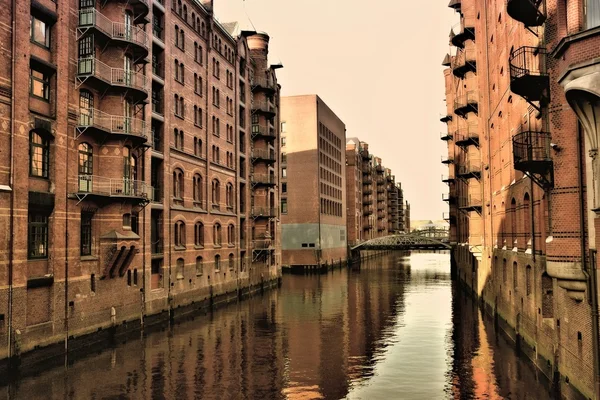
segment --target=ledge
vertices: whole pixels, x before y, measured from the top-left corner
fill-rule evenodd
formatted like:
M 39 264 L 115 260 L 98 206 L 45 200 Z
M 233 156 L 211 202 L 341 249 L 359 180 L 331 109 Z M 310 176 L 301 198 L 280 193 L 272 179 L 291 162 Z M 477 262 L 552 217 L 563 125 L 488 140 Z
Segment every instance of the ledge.
M 550 55 L 554 58 L 559 58 L 572 44 L 577 42 L 600 34 L 600 26 L 594 28 L 578 32 L 574 34 L 565 37 L 551 50 Z

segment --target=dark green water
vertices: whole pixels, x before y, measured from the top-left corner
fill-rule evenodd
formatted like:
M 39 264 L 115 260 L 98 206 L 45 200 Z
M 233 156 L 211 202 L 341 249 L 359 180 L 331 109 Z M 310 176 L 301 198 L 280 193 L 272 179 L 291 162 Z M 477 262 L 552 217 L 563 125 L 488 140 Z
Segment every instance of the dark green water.
M 542 382 L 531 365 L 518 357 L 513 348 L 485 322 L 471 300 L 456 289 L 450 279 L 449 255 L 420 253 L 407 258 L 393 254 L 366 261 L 359 271 L 337 270 L 327 275 L 295 276 L 286 275 L 281 288 L 196 318 L 109 348 L 74 362 L 68 367 L 52 368 L 34 377 L 23 378 L 0 390 L 0 399 L 306 399 L 549 399 L 548 384 Z

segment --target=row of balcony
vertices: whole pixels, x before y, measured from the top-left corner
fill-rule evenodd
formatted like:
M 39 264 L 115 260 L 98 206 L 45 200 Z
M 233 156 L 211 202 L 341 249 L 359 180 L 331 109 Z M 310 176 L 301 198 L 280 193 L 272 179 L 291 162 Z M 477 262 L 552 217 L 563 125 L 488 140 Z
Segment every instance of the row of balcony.
M 78 178 L 76 193 L 83 195 L 94 195 L 100 197 L 108 197 L 124 199 L 128 198 L 135 199 L 144 199 L 149 200 L 153 198 L 154 194 L 154 188 L 150 185 L 143 181 L 129 179 L 127 178 L 110 178 L 102 176 L 90 175 L 79 175 Z
M 83 57 L 78 60 L 77 78 L 81 81 L 96 85 L 104 89 L 112 89 L 122 93 L 126 91 L 132 95 L 132 97 L 138 101 L 145 100 L 148 96 L 148 82 L 147 78 L 143 73 L 123 68 L 115 68 L 108 65 L 93 57 Z

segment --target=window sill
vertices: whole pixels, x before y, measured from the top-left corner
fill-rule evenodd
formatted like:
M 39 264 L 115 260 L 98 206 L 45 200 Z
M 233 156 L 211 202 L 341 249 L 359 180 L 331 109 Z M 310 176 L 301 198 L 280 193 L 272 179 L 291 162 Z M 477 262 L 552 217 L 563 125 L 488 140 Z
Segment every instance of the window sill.
M 194 122 L 194 126 L 201 129 L 203 128 L 203 126 L 199 124 L 195 123 Z
M 221 249 L 222 247 L 222 245 L 216 244 L 214 244 L 214 248 L 216 248 Z
M 38 96 L 31 93 L 30 92 L 30 97 L 40 101 L 42 101 L 46 103 L 50 103 L 50 99 L 48 98 Z
M 183 120 L 184 120 L 184 117 L 181 115 L 175 113 L 174 115 L 175 117 L 180 119 Z
M 29 256 L 27 260 L 33 262 L 42 261 L 46 261 L 50 258 L 47 256 L 35 257 Z
M 174 250 L 177 251 L 185 251 L 186 249 L 186 247 L 184 246 L 174 246 Z
M 99 260 L 99 257 L 91 255 L 86 255 L 84 256 L 80 256 L 80 261 L 95 261 Z
M 174 81 L 180 84 L 180 85 L 185 86 L 185 85 L 184 81 L 182 81 L 176 78 L 174 78 Z
M 204 249 L 204 245 L 195 245 L 194 248 L 198 250 L 203 249 Z

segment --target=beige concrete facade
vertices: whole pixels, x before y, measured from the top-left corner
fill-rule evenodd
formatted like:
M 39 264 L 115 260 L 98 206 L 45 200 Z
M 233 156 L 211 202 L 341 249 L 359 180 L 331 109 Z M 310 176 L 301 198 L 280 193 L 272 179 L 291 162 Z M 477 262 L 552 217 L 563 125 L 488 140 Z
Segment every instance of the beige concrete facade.
M 282 191 L 282 264 L 288 267 L 320 265 L 333 262 L 337 263 L 346 259 L 347 249 L 346 216 L 345 125 L 325 103 L 316 95 L 281 97 L 281 150 L 285 155 L 286 162 L 282 165 L 281 178 L 286 191 Z

